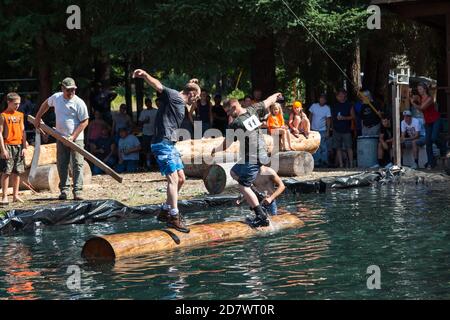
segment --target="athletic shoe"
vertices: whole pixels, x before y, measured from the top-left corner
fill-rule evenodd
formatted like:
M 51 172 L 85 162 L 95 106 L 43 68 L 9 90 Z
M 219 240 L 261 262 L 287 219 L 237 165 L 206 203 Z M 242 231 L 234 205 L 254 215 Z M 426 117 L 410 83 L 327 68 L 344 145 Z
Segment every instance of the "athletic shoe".
M 393 167 L 393 163 L 391 162 L 389 163 L 383 168 L 388 169 L 389 169 Z
M 380 165 L 378 164 L 376 164 L 372 166 L 371 165 L 370 169 L 376 169 L 380 168 Z
M 180 232 L 187 233 L 191 232 L 190 231 L 190 230 L 186 225 L 184 219 L 181 215 L 182 214 L 180 214 L 174 215 L 169 215 L 167 222 L 167 227 L 172 228 Z
M 169 211 L 161 209 L 160 210 L 159 214 L 158 212 L 157 220 L 161 222 L 167 222 L 169 218 L 170 214 L 169 215 Z

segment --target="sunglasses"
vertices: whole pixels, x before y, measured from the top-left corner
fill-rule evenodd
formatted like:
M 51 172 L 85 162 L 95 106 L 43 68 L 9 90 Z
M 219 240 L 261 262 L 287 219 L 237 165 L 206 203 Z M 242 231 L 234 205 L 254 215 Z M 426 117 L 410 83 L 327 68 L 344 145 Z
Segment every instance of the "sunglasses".
M 65 88 L 65 91 L 70 92 L 74 92 L 77 90 L 75 88 L 71 88 L 69 89 Z

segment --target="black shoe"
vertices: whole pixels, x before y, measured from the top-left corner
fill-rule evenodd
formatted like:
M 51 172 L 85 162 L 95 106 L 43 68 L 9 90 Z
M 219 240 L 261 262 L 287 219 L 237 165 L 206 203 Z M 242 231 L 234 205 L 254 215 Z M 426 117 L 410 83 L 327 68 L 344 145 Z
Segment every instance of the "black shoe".
M 58 200 L 67 200 L 68 198 L 68 197 L 67 193 L 63 192 L 61 192 L 58 198 Z
M 259 205 L 251 210 L 255 211 L 256 217 L 253 219 L 248 219 L 247 222 L 250 226 L 254 228 L 261 227 L 269 226 L 269 221 L 267 217 L 268 215 L 266 210 L 260 205 Z
M 186 225 L 184 219 L 180 214 L 175 215 L 177 216 L 169 215 L 167 222 L 167 227 L 172 228 L 180 232 L 187 233 L 191 232 L 190 231 L 190 230 Z
M 249 226 L 253 228 L 266 227 L 270 225 L 270 223 L 266 216 L 265 218 L 263 217 L 257 216 L 253 218 L 246 218 L 246 223 L 250 225 Z

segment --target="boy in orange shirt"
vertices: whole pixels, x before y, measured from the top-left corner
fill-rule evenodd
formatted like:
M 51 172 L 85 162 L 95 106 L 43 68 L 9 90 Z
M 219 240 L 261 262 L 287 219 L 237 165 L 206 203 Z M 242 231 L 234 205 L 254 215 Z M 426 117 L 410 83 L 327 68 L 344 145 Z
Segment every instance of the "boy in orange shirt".
M 24 202 L 18 195 L 20 182 L 20 174 L 25 171 L 24 162 L 25 149 L 27 148 L 26 136 L 24 128 L 24 113 L 17 111 L 20 105 L 21 99 L 17 93 L 8 93 L 7 98 L 8 105 L 5 111 L 0 116 L 0 172 L 2 173 L 1 180 L 3 195 L 2 200 L 0 204 L 4 205 L 8 205 L 8 190 L 10 177 L 12 178 L 13 192 L 13 202 Z

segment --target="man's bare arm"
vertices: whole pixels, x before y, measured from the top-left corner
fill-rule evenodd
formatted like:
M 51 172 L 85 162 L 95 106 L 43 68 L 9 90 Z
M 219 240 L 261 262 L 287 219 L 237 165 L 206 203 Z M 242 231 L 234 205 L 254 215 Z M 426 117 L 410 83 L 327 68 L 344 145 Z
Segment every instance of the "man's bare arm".
M 89 119 L 85 119 L 87 120 L 82 121 L 78 127 L 77 127 L 69 138 L 69 140 L 74 141 L 76 141 L 79 135 L 85 130 L 88 125 L 89 121 Z
M 278 98 L 282 97 L 282 94 L 280 93 L 276 93 L 272 95 L 265 100 L 263 102 L 265 106 L 266 109 L 269 109 L 271 105 L 277 102 Z
M 39 109 L 36 115 L 34 124 L 37 129 L 39 129 L 40 128 L 42 116 L 48 111 L 50 107 L 48 104 L 48 99 L 46 99 L 42 104 Z
M 271 202 L 281 195 L 285 190 L 286 187 L 285 186 L 281 178 L 276 173 L 272 176 L 272 180 L 275 185 L 277 185 L 277 187 L 274 193 L 270 196 L 271 200 Z
M 138 69 L 133 72 L 133 78 L 140 78 L 144 79 L 147 83 L 160 93 L 163 91 L 163 86 L 161 82 L 147 73 L 147 72 L 141 69 Z

